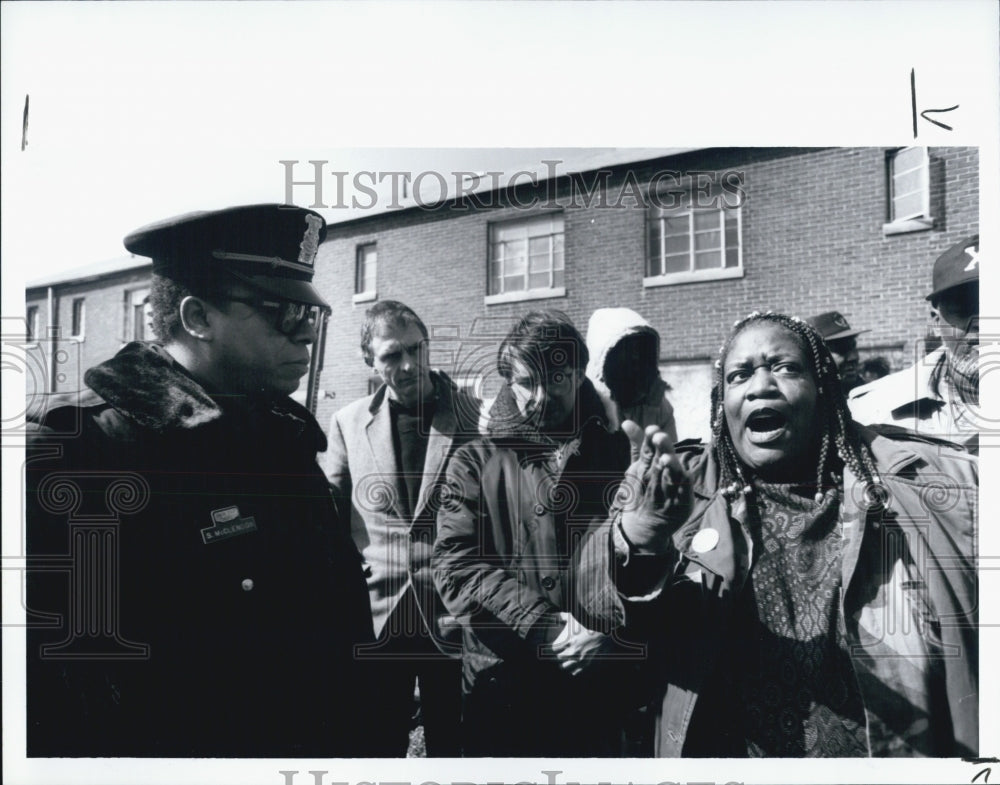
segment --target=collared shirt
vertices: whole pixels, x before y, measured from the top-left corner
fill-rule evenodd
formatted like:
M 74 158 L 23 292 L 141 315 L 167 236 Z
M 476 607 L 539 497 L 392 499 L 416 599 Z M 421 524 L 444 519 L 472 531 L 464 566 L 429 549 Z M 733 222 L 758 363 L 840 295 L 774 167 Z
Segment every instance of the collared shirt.
M 944 347 L 939 347 L 913 366 L 852 390 L 849 396 L 849 405 L 853 419 L 865 425 L 886 424 L 902 427 L 919 434 L 945 439 L 963 446 L 974 454 L 978 454 L 978 428 L 974 409 L 956 397 L 954 390 L 942 379 L 935 389 L 932 381 L 939 364 L 946 362 Z

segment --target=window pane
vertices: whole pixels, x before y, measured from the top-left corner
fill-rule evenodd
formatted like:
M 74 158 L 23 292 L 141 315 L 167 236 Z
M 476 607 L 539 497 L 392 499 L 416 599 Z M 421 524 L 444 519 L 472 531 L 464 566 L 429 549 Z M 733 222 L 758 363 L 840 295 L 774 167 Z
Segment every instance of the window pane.
M 356 261 L 355 286 L 355 294 L 375 292 L 377 264 L 377 249 L 375 244 L 367 244 L 358 247 Z
M 924 148 L 916 147 L 903 149 L 897 152 L 893 158 L 893 168 L 894 174 L 898 174 L 910 169 L 916 168 L 924 164 L 925 160 L 925 152 Z
M 505 276 L 503 279 L 503 292 L 516 291 L 524 290 L 524 278 L 522 274 L 521 276 Z
M 663 268 L 663 274 L 689 271 L 690 267 L 689 255 L 687 253 L 680 255 L 666 255 L 664 259 Z
M 700 211 L 694 213 L 694 222 L 695 230 L 716 229 L 719 227 L 719 215 L 717 211 Z
M 924 202 L 923 193 L 917 193 L 894 200 L 893 205 L 893 218 L 897 220 L 922 214 Z
M 523 275 L 525 266 L 524 254 L 517 255 L 509 253 L 509 248 L 507 253 L 504 254 L 504 275 Z
M 739 228 L 738 219 L 736 213 L 727 213 L 725 221 L 725 241 L 727 247 L 736 247 L 739 242 L 738 232 Z
M 901 196 L 915 192 L 921 192 L 924 188 L 926 169 L 920 168 L 895 177 L 893 183 L 893 192 L 895 196 Z
M 690 223 L 688 215 L 685 215 L 663 218 L 664 227 L 664 231 L 667 236 L 688 235 Z
M 74 299 L 72 303 L 72 335 L 81 335 L 83 326 L 84 304 L 84 299 Z
M 730 268 L 735 268 L 739 266 L 739 249 L 731 246 L 726 248 L 725 257 L 725 267 Z
M 533 255 L 529 257 L 529 272 L 533 274 L 541 272 L 547 272 L 550 266 L 550 259 L 548 255 Z
M 658 276 L 663 274 L 661 263 L 660 253 L 654 252 L 647 255 L 646 266 L 646 276 Z
M 695 269 L 698 270 L 719 268 L 721 259 L 719 251 L 707 251 L 705 252 L 697 252 L 695 255 Z
M 553 271 L 553 286 L 558 288 L 564 286 L 564 271 L 561 269 Z
M 502 282 L 499 273 L 499 265 L 494 264 L 490 266 L 489 279 L 489 294 L 497 294 L 502 292 Z
M 548 255 L 551 243 L 551 239 L 549 235 L 545 235 L 544 237 L 534 237 L 528 240 L 528 253 L 531 255 Z
M 558 228 L 551 219 L 547 219 L 537 222 L 533 222 L 525 227 L 525 233 L 527 237 L 531 238 L 551 235 L 558 231 L 562 231 L 560 220 Z
M 133 340 L 140 341 L 145 340 L 145 309 L 143 303 L 133 305 L 132 313 L 133 322 L 134 326 L 133 331 Z
M 659 254 L 661 232 L 660 219 L 647 220 L 647 235 L 649 252 Z
M 689 252 L 690 248 L 690 238 L 687 234 L 679 236 L 667 237 L 665 241 L 665 252 L 668 254 L 685 254 Z
M 515 238 L 524 236 L 524 229 L 516 224 L 508 223 L 503 224 L 498 224 L 492 227 L 493 231 L 493 241 L 497 244 L 501 244 Z
M 718 231 L 697 233 L 694 238 L 696 252 L 720 247 L 721 241 L 721 233 Z
M 537 273 L 533 273 L 529 275 L 529 288 L 533 289 L 538 288 L 549 288 L 549 275 L 548 271 Z
M 553 269 L 564 269 L 564 256 L 561 251 L 558 253 L 553 255 Z

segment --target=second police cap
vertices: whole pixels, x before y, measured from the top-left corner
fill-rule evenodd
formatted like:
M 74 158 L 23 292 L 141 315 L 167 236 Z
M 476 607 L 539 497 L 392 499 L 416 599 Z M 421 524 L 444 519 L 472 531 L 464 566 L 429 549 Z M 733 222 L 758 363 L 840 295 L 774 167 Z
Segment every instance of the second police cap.
M 259 204 L 183 214 L 144 226 L 130 233 L 123 241 L 129 252 L 152 258 L 153 272 L 187 285 L 211 287 L 225 281 L 228 274 L 262 291 L 283 299 L 325 307 L 329 306 L 312 284 L 315 261 L 319 245 L 326 237 L 326 223 L 322 216 L 312 210 L 285 204 Z
M 865 329 L 853 329 L 839 311 L 830 311 L 808 318 L 806 321 L 817 330 L 823 339 L 827 341 L 852 337 L 871 330 Z
M 979 282 L 979 235 L 977 234 L 962 240 L 949 248 L 935 261 L 932 276 L 932 291 L 925 299 L 930 300 L 947 290 L 971 282 Z

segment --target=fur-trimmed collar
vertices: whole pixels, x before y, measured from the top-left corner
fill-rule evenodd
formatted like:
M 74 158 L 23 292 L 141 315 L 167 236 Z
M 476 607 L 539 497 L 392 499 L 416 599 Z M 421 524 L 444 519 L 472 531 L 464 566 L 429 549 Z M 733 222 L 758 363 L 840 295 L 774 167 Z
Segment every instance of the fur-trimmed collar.
M 84 377 L 85 384 L 121 413 L 141 426 L 160 431 L 177 428 L 184 429 L 194 428 L 219 418 L 222 414 L 221 408 L 194 379 L 185 373 L 172 357 L 158 345 L 135 342 L 128 344 L 111 359 L 88 370 Z
M 227 403 L 222 406 L 159 345 L 134 342 L 127 345 L 110 360 L 87 371 L 83 380 L 89 387 L 123 416 L 140 426 L 160 432 L 177 429 L 190 430 L 220 419 L 229 407 Z M 286 397 L 266 402 L 262 411 L 278 418 L 285 430 L 305 438 L 303 444 L 316 451 L 324 451 L 327 444 L 326 438 L 311 412 L 290 398 Z
M 492 439 L 510 439 L 542 446 L 550 446 L 554 444 L 553 440 L 525 422 L 518 408 L 513 395 L 508 386 L 504 384 L 490 409 L 489 415 L 488 432 Z M 574 435 L 580 435 L 587 426 L 594 425 L 607 429 L 607 417 L 601 401 L 590 380 L 585 378 L 578 391 L 575 415 L 579 424 Z

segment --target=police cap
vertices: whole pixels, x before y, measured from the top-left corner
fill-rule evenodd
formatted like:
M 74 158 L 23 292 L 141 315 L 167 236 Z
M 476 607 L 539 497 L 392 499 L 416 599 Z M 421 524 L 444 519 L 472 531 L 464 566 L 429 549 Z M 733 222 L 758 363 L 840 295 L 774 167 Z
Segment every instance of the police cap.
M 319 213 L 296 206 L 280 204 L 259 204 L 185 214 L 144 226 L 130 233 L 124 240 L 125 247 L 134 254 L 150 257 L 153 261 L 153 272 L 200 290 L 214 287 L 227 280 L 227 273 L 262 291 L 287 300 L 325 307 L 329 306 L 312 284 L 315 260 L 319 244 L 326 238 L 326 222 Z

